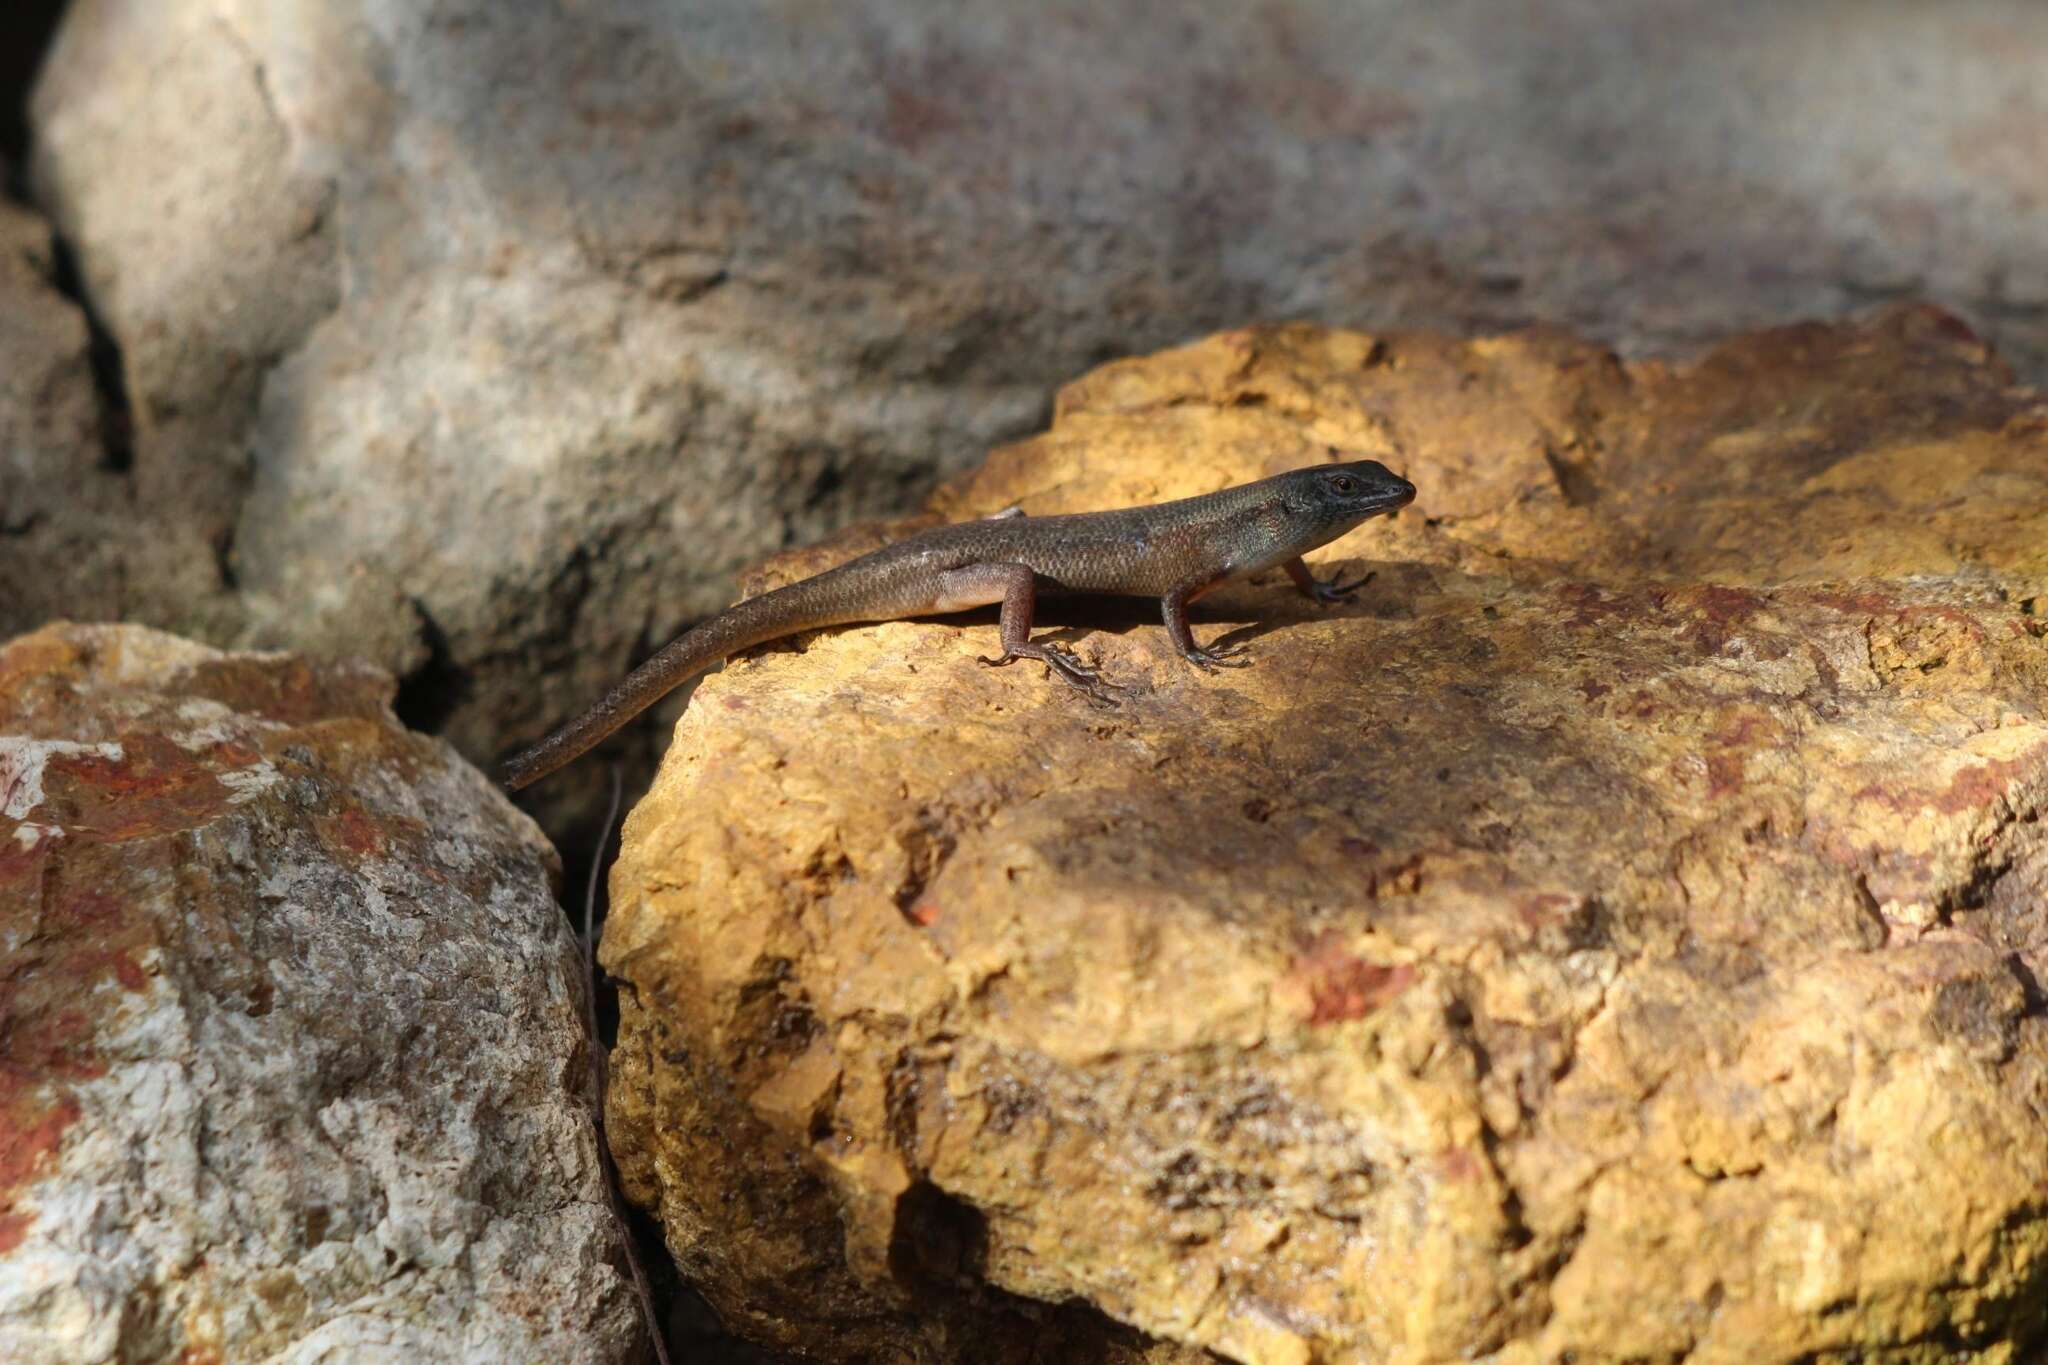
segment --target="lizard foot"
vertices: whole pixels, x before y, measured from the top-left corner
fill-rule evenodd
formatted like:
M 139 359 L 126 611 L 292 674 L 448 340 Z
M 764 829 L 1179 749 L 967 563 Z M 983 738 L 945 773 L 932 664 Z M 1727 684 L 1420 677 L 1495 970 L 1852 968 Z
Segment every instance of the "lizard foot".
M 1048 671 L 1055 673 L 1082 692 L 1092 704 L 1113 708 L 1118 702 L 1114 694 L 1119 688 L 1101 679 L 1098 669 L 1084 663 L 1071 651 L 1056 645 L 1038 646 L 1042 653 L 1038 656 L 1048 665 Z
M 1197 647 L 1183 652 L 1182 657 L 1202 671 L 1213 672 L 1218 668 L 1225 667 L 1235 668 L 1252 666 L 1253 660 L 1242 643 L 1210 648 Z
M 1313 599 L 1322 605 L 1334 605 L 1345 601 L 1353 594 L 1368 584 L 1376 575 L 1376 571 L 1368 571 L 1360 577 L 1347 583 L 1315 581 L 1308 592 Z
M 1107 706 L 1117 705 L 1117 699 L 1113 694 L 1121 689 L 1101 679 L 1099 670 L 1085 663 L 1071 651 L 1059 645 L 1028 645 L 1016 650 L 1008 651 L 996 658 L 977 656 L 978 662 L 991 667 L 1002 667 L 1021 658 L 1032 658 L 1043 662 L 1050 673 L 1054 673 L 1081 691 L 1094 703 Z

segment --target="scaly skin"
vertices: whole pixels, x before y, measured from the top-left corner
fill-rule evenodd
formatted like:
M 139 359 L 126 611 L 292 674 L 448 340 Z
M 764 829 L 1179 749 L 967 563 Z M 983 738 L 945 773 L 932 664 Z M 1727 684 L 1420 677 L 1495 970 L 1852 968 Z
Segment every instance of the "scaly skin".
M 981 660 L 994 666 L 1034 658 L 1100 703 L 1113 703 L 1112 688 L 1067 649 L 1029 640 L 1035 600 L 1041 594 L 1083 593 L 1158 596 L 1169 638 L 1181 656 L 1203 670 L 1248 664 L 1240 647 L 1220 650 L 1197 646 L 1187 623 L 1186 604 L 1225 581 L 1283 565 L 1299 588 L 1320 602 L 1337 601 L 1364 583 L 1321 584 L 1300 559 L 1374 515 L 1393 512 L 1414 499 L 1414 486 L 1370 460 L 1318 466 L 1192 498 L 1123 510 L 1042 517 L 1004 516 L 932 529 L 810 578 L 744 601 L 677 638 L 615 686 L 597 705 L 507 763 L 503 779 L 510 790 L 525 787 L 583 754 L 675 687 L 742 650 L 797 632 L 832 625 L 941 614 L 1000 602 L 1000 656 Z

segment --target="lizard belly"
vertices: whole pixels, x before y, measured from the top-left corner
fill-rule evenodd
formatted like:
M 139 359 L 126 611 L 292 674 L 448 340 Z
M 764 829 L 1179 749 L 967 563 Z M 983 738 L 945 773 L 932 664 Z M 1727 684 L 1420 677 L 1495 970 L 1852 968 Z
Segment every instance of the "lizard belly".
M 943 577 L 954 581 L 943 581 L 924 610 L 934 614 L 958 612 L 1002 602 L 1005 596 L 1004 587 L 970 580 L 962 584 L 952 573 Z

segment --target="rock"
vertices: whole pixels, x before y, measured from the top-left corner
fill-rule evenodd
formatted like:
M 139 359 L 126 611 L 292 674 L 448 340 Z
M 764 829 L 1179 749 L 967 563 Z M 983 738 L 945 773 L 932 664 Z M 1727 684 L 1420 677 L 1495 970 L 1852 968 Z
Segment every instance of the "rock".
M 47 224 L 22 208 L 0 200 L 0 637 L 70 611 L 87 616 L 118 615 L 124 570 L 118 550 L 126 501 L 125 481 L 104 466 L 100 416 L 90 368 L 88 332 L 82 313 L 55 290 L 53 246 Z
M 0 1109 L 0 1357 L 19 1362 L 396 1359 L 629 1361 L 645 1349 L 595 1146 L 572 942 L 548 888 L 555 857 L 536 829 L 444 744 L 405 732 L 389 714 L 390 678 L 363 665 L 320 666 L 287 656 L 218 653 L 144 628 L 58 625 L 0 646 Z
M 1150 606 L 1049 611 L 1129 694 L 1112 714 L 1027 671 L 975 668 L 993 633 L 988 616 L 827 631 L 741 661 L 699 687 L 652 792 L 627 821 L 602 960 L 624 983 L 609 1128 L 630 1197 L 654 1209 L 683 1270 L 743 1330 L 832 1359 L 976 1360 L 968 1330 L 925 1331 L 982 1286 L 1031 1300 L 1086 1303 L 1145 1332 L 1243 1361 L 2025 1359 L 2048 1339 L 2048 834 L 2048 409 L 1951 316 L 1906 308 L 1858 325 L 1798 327 L 1735 338 L 1692 364 L 1632 363 L 1553 331 L 1464 340 L 1293 327 L 1253 328 L 1097 370 L 1062 392 L 1054 425 L 939 494 L 940 514 L 1051 513 L 1191 494 L 1314 460 L 1331 444 L 1379 455 L 1421 488 L 1415 509 L 1356 531 L 1317 560 L 1378 575 L 1350 608 L 1318 609 L 1276 576 L 1219 594 L 1197 636 L 1253 640 L 1255 668 L 1206 677 L 1173 657 Z
M 2048 377 L 2048 315 L 2025 304 L 2048 234 L 2039 181 L 2039 63 L 2048 13 L 2024 0 L 1984 0 L 1961 14 L 1852 5 L 1411 7 L 1313 0 L 1178 15 L 1136 5 L 856 4 L 346 0 L 78 0 L 34 93 L 34 178 L 126 363 L 141 501 L 177 496 L 240 590 L 211 637 L 369 655 L 409 679 L 400 711 L 480 760 L 507 753 L 593 700 L 636 657 L 727 600 L 735 567 L 859 517 L 894 510 L 1041 421 L 1044 394 L 1096 362 L 1262 316 L 1480 331 L 1564 319 L 1637 355 L 1914 289 L 1961 301 L 2036 381 Z M 603 799 L 605 773 L 585 763 L 535 794 L 553 829 Z M 645 772 L 658 739 L 641 729 L 618 749 Z
M 187 490 L 139 479 L 131 464 L 125 412 L 95 382 L 95 347 L 86 315 L 59 287 L 60 269 L 49 223 L 19 206 L 0 200 L 0 638 L 64 617 L 112 619 L 133 615 L 201 632 L 220 633 L 240 617 L 221 587 L 214 543 Z

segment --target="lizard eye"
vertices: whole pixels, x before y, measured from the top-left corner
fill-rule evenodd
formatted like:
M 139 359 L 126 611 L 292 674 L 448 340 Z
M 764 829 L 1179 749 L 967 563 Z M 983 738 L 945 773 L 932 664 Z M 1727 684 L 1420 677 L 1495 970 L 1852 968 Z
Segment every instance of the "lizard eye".
M 1350 495 L 1356 490 L 1356 481 L 1349 476 L 1340 476 L 1332 479 L 1330 485 L 1334 491 L 1341 495 Z

